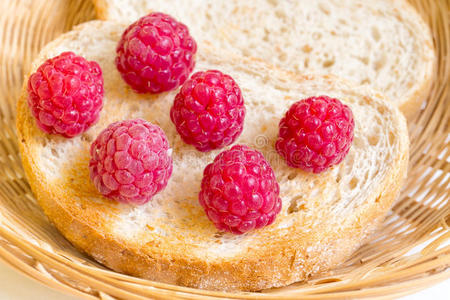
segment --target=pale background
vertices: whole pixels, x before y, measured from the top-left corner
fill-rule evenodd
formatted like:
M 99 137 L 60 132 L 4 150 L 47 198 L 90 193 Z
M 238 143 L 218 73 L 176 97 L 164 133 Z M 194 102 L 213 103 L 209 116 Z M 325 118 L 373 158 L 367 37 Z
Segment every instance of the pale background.
M 31 299 L 36 300 L 77 300 L 78 298 L 65 295 L 40 284 L 31 279 L 28 278 L 7 266 L 4 263 L 0 262 L 0 300 L 27 300 Z M 402 298 L 406 300 L 419 300 L 424 299 L 441 300 L 450 300 L 450 279 L 449 279 L 441 283 L 418 293 Z

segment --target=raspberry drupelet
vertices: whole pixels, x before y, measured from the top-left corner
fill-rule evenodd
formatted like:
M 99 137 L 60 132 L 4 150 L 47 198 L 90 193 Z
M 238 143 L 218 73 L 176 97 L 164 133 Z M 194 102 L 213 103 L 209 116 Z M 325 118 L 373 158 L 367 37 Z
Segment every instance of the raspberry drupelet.
M 38 126 L 45 132 L 51 134 L 58 134 L 68 138 L 76 136 L 84 132 L 98 120 L 103 103 L 103 97 L 104 93 L 102 72 L 100 67 L 95 61 L 88 61 L 84 58 L 71 52 L 64 52 L 59 55 L 45 61 L 30 77 L 27 84 L 28 96 L 28 104 L 32 113 L 36 120 Z
M 246 111 L 241 91 L 236 82 L 228 75 L 216 70 L 209 70 L 204 72 L 198 72 L 192 75 L 192 77 L 184 83 L 180 91 L 176 96 L 170 112 L 171 119 L 184 142 L 192 145 L 198 150 L 204 152 L 224 147 L 234 142 L 241 133 L 243 129 L 243 125 Z
M 279 127 L 279 135 L 276 144 L 276 149 L 279 154 L 284 157 L 289 166 L 317 173 L 323 172 L 330 167 L 339 164 L 345 157 L 348 153 L 353 140 L 354 122 L 352 111 L 348 106 L 343 104 L 337 99 L 331 98 L 327 96 L 320 96 L 316 97 L 311 97 L 297 102 L 292 105 L 281 120 Z
M 91 179 L 100 193 L 109 198 L 125 203 L 139 205 L 150 201 L 153 196 L 165 188 L 172 173 L 172 158 L 170 154 L 168 141 L 165 134 L 161 128 L 142 119 L 136 119 L 117 122 L 113 123 L 103 130 L 92 144 L 90 150 L 91 158 L 89 166 Z
M 235 145 L 230 149 L 222 152 L 205 168 L 199 196 L 200 203 L 209 218 L 219 230 L 240 234 L 269 225 L 275 220 L 277 214 L 281 211 L 282 203 L 279 194 L 279 186 L 272 168 L 260 152 L 243 145 Z
M 116 65 L 122 77 L 136 92 L 143 93 L 158 93 L 174 89 L 184 82 L 192 71 L 195 65 L 194 57 L 197 50 L 197 46 L 195 41 L 190 35 L 187 27 L 170 16 L 166 14 L 158 12 L 153 12 L 132 24 L 125 30 L 117 47 Z

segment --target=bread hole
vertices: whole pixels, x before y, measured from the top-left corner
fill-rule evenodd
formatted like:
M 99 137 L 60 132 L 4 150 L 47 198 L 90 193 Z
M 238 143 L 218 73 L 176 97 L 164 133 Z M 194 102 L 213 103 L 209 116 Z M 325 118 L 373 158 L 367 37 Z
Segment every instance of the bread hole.
M 358 184 L 358 179 L 354 177 L 350 180 L 349 185 L 350 189 L 352 190 L 356 188 Z
M 353 166 L 354 160 L 354 155 L 353 153 L 349 153 L 346 157 L 345 159 L 347 163 L 348 166 Z M 355 138 L 354 141 L 354 145 L 357 146 L 362 147 L 362 144 L 361 139 L 360 137 L 358 142 L 358 138 Z
M 377 145 L 379 141 L 379 137 L 376 135 L 371 135 L 373 136 L 369 136 L 368 141 L 369 141 L 369 145 L 373 146 Z
M 381 37 L 381 35 L 378 28 L 374 26 L 373 26 L 371 30 L 371 33 L 372 37 L 375 41 L 379 41 Z
M 304 67 L 307 68 L 309 67 L 309 60 L 307 57 L 304 61 Z
M 395 136 L 393 132 L 389 132 L 389 144 L 392 145 L 393 145 L 395 140 Z
M 46 147 L 48 143 L 48 140 L 46 138 L 42 138 L 40 144 L 44 147 Z
M 52 157 L 53 155 L 55 158 L 59 158 L 60 157 L 58 152 L 55 148 L 51 148 Z
M 348 24 L 346 20 L 344 19 L 340 19 L 337 21 L 341 24 L 346 25 Z
M 327 15 L 331 14 L 330 13 L 330 11 L 328 7 L 323 3 L 319 3 L 318 5 L 320 10 Z
M 369 58 L 367 57 L 358 57 L 358 58 L 363 64 L 368 65 L 369 63 Z
M 302 196 L 297 196 L 293 198 L 292 198 L 289 206 L 287 210 L 287 213 L 290 214 L 306 210 L 306 207 L 304 202 Z
M 315 32 L 312 34 L 312 38 L 315 40 L 319 40 L 322 36 L 323 35 L 319 32 Z
M 91 135 L 86 133 L 81 136 L 81 140 L 88 143 L 91 143 L 93 139 Z
M 307 44 L 302 47 L 302 51 L 305 53 L 309 53 L 314 49 L 309 45 Z
M 388 84 L 384 89 L 385 90 L 391 90 L 392 89 L 393 83 L 392 82 Z
M 378 117 L 375 118 L 377 125 L 382 126 L 382 122 L 380 118 Z
M 280 10 L 276 10 L 275 13 L 276 17 L 283 19 L 286 19 L 287 18 L 286 14 L 282 11 Z
M 267 84 L 269 82 L 270 78 L 268 75 L 269 74 L 263 74 L 262 78 L 261 79 L 263 84 Z M 244 89 L 246 93 L 249 93 L 253 90 L 247 89 L 244 88 Z
M 276 6 L 277 4 L 277 0 L 267 0 L 267 3 L 273 6 Z
M 356 136 L 353 141 L 353 145 L 358 148 L 364 148 L 365 144 L 366 143 L 364 143 L 362 138 L 358 136 Z
M 377 198 L 376 196 L 375 202 L 378 203 L 380 202 L 381 196 L 380 194 Z
M 208 13 L 206 13 L 206 17 L 208 20 L 212 20 L 212 16 Z
M 216 232 L 214 235 L 214 237 L 218 239 L 223 237 L 224 233 L 225 232 Z
M 291 203 L 290 207 L 289 205 L 288 211 L 287 209 L 288 214 L 296 213 L 297 212 L 306 210 L 306 208 L 305 204 L 303 204 L 297 205 L 296 203 L 292 202 Z
M 370 82 L 371 82 L 369 78 L 367 78 L 363 79 L 360 83 L 362 85 L 366 84 L 370 84 Z
M 267 42 L 269 41 L 269 32 L 267 28 L 264 28 L 264 35 L 263 40 Z
M 339 172 L 336 178 L 336 183 L 340 183 L 341 179 L 342 181 L 342 176 Z
M 366 172 L 364 176 L 364 182 L 367 182 L 369 178 L 369 172 Z
M 386 64 L 386 56 L 384 53 L 380 58 L 375 61 L 374 65 L 375 71 L 378 71 L 383 68 Z
M 333 60 L 327 60 L 323 62 L 323 66 L 324 68 L 328 68 L 334 65 L 335 61 Z
M 288 28 L 283 26 L 283 27 L 280 28 L 280 32 L 283 33 L 283 34 L 288 32 Z
M 275 107 L 271 106 L 270 106 L 266 108 L 265 111 L 271 113 L 275 113 Z
M 290 172 L 292 173 L 288 174 L 288 180 L 292 180 L 296 178 L 298 174 L 297 172 Z
M 377 109 L 379 113 L 383 115 L 386 111 L 385 107 L 383 106 L 378 106 Z
M 286 91 L 291 91 L 289 90 L 291 89 L 286 86 L 278 84 L 277 83 L 274 87 L 278 90 L 288 92 Z

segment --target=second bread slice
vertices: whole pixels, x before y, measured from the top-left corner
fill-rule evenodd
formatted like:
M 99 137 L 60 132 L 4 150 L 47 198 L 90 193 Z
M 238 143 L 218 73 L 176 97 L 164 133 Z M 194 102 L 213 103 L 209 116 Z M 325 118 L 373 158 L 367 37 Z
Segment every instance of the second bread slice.
M 432 37 L 429 29 L 415 10 L 406 0 L 297 0 L 293 1 L 273 0 L 154 0 L 150 1 L 132 0 L 94 0 L 100 18 L 130 23 L 151 11 L 160 11 L 170 14 L 188 26 L 193 36 L 198 42 L 200 48 L 210 44 L 219 49 L 223 49 L 246 56 L 257 57 L 288 70 L 303 74 L 307 73 L 334 74 L 359 84 L 367 84 L 387 95 L 388 99 L 402 111 L 409 120 L 414 117 L 428 94 L 434 77 L 435 57 Z

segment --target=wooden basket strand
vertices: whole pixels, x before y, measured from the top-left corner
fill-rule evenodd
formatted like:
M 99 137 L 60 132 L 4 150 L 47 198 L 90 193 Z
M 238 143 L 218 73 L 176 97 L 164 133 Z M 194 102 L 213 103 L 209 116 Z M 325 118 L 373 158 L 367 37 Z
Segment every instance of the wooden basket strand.
M 193 289 L 149 281 L 113 272 L 80 253 L 51 226 L 34 199 L 24 174 L 19 157 L 14 124 L 15 104 L 31 61 L 45 44 L 76 24 L 95 18 L 94 9 L 89 0 L 10 0 L 0 2 L 0 133 L 0 259 L 15 269 L 52 288 L 87 299 L 165 299 L 169 298 L 190 299 L 234 298 L 255 299 L 294 299 L 378 298 L 391 298 L 405 295 L 427 287 L 450 277 L 450 137 L 449 123 L 450 119 L 450 4 L 448 0 L 410 0 L 422 15 L 432 30 L 438 57 L 438 65 L 435 82 L 426 104 L 420 115 L 409 125 L 411 141 L 411 158 L 408 178 L 400 198 L 371 242 L 360 248 L 351 259 L 336 269 L 304 282 L 277 289 L 264 290 L 259 293 L 240 293 L 234 294 Z M 420 251 L 411 252 L 418 247 Z

